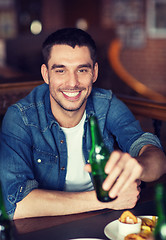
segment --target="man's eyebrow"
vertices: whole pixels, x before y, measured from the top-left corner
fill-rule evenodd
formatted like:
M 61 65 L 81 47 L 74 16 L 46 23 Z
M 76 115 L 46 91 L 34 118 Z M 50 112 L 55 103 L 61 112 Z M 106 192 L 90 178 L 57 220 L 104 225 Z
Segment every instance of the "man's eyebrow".
M 61 64 L 53 64 L 51 68 L 51 70 L 52 70 L 56 68 L 64 68 L 65 66 Z
M 76 67 L 79 68 L 90 68 L 91 70 L 92 66 L 90 63 L 86 63 L 88 64 L 81 64 Z M 51 68 L 51 70 L 54 70 L 56 68 L 65 68 L 65 65 L 61 64 L 53 64 Z
M 92 65 L 89 63 L 85 64 L 81 64 L 77 67 L 80 68 L 85 68 L 83 67 L 88 68 L 92 68 Z

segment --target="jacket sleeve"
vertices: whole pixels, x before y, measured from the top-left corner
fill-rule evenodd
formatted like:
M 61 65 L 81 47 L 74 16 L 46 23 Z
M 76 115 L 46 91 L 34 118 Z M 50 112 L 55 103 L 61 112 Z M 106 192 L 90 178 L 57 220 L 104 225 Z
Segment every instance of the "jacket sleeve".
M 38 187 L 38 184 L 34 177 L 32 164 L 31 160 L 32 158 L 32 154 L 31 141 L 30 136 L 21 118 L 21 115 L 18 109 L 14 107 L 10 107 L 7 112 L 3 120 L 2 124 L 2 128 L 0 134 L 0 180 L 3 187 L 4 200 L 5 202 L 7 212 L 11 219 L 13 217 L 16 206 L 16 203 L 20 201 L 33 189 Z
M 133 157 L 138 155 L 139 152 L 144 145 L 151 144 L 161 148 L 161 145 L 159 139 L 154 134 L 150 133 L 145 133 L 142 129 L 138 120 L 137 121 L 132 113 L 125 104 L 114 95 L 113 95 L 109 110 L 107 117 L 107 127 L 112 134 L 114 135 L 119 146 L 122 151 L 130 153 Z

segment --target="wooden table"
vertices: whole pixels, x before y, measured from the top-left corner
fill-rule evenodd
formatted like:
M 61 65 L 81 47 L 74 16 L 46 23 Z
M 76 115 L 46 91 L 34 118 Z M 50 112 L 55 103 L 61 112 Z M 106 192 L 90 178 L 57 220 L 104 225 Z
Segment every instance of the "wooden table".
M 62 240 L 66 240 L 78 238 L 96 238 L 105 240 L 109 238 L 107 238 L 104 233 L 104 229 L 107 224 L 114 220 L 118 219 L 124 210 L 119 211 L 115 210 L 104 209 L 104 210 L 97 211 L 79 214 L 75 214 L 66 216 L 44 217 L 34 218 L 15 220 L 14 223 L 18 233 L 16 239 L 19 240 L 57 240 L 55 239 Z M 141 197 L 137 204 L 135 208 L 130 210 L 136 215 L 155 215 L 156 213 L 155 209 L 154 196 L 154 187 L 150 187 L 142 190 Z

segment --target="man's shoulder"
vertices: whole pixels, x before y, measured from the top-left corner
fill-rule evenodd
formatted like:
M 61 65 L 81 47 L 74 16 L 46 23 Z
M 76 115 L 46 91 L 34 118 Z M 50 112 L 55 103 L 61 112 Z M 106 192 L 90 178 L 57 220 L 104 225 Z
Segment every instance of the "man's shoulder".
M 18 108 L 22 111 L 23 111 L 32 107 L 36 106 L 36 107 L 42 104 L 43 104 L 44 100 L 46 95 L 49 90 L 49 89 L 48 85 L 44 83 L 45 84 L 42 84 L 36 87 L 25 97 L 19 100 L 19 101 L 12 105 L 12 107 L 14 107 Z
M 47 99 L 49 99 L 49 87 L 45 84 L 43 84 L 37 87 L 36 87 L 25 97 L 9 107 L 4 117 L 3 124 L 4 127 L 6 123 L 10 124 L 12 118 L 16 125 L 19 124 L 20 126 L 23 122 L 24 125 L 32 125 L 38 127 L 40 124 L 40 117 L 42 120 L 43 125 L 45 123 L 44 127 L 42 126 L 44 129 L 46 125 L 44 119 L 46 118 L 45 115 L 45 107 L 47 104 Z

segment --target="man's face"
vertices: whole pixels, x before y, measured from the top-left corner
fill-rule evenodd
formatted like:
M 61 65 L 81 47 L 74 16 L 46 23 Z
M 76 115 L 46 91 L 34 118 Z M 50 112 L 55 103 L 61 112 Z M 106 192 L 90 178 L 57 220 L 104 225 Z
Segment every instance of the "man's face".
M 98 74 L 98 67 L 97 62 L 93 68 L 93 62 L 90 56 L 90 52 L 88 48 L 84 46 L 80 47 L 77 46 L 73 48 L 67 45 L 54 45 L 52 48 L 50 58 L 48 62 L 48 68 L 44 65 L 42 65 L 43 71 L 42 69 L 42 74 L 44 79 L 47 84 L 49 84 L 50 94 L 51 103 L 52 107 L 57 107 L 63 109 L 67 111 L 77 111 L 81 108 L 85 108 L 86 103 L 87 99 L 91 92 L 92 88 L 92 84 L 96 81 Z

